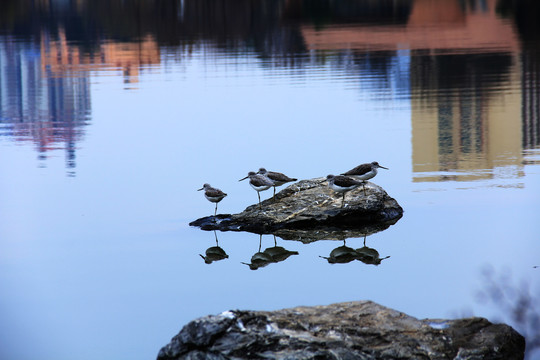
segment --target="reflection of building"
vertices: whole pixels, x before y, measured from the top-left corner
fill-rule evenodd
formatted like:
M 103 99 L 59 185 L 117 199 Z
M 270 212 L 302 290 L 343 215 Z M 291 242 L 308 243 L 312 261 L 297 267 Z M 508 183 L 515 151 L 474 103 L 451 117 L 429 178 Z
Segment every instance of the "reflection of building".
M 459 54 L 459 49 L 445 49 L 443 40 L 438 47 L 429 48 L 429 56 L 419 52 L 412 62 L 411 71 L 411 84 L 412 88 L 411 105 L 412 112 L 413 172 L 417 174 L 413 181 L 470 180 L 495 177 L 518 177 L 522 175 L 522 132 L 521 73 L 519 55 L 519 44 L 514 28 L 496 16 L 494 1 L 483 1 L 484 6 L 473 12 L 465 14 L 464 18 L 455 14 L 459 7 L 452 11 L 448 10 L 446 17 L 434 17 L 432 24 L 439 20 L 444 28 L 452 25 L 471 27 L 470 41 L 476 41 L 469 46 L 482 50 L 482 56 L 471 53 Z M 425 14 L 434 14 L 430 11 L 420 12 L 412 11 L 411 20 L 429 23 Z M 420 0 L 416 3 L 431 3 Z M 474 28 L 468 25 L 474 22 Z
M 458 180 L 470 180 L 493 177 L 493 173 L 485 169 L 508 167 L 513 174 L 504 174 L 511 177 L 519 176 L 522 167 L 521 100 L 521 94 L 514 89 L 520 89 L 520 74 L 517 57 L 512 57 L 513 64 L 508 71 L 508 78 L 495 85 L 499 88 L 489 91 L 489 84 L 478 82 L 464 82 L 462 88 L 445 88 L 443 84 L 432 84 L 436 91 L 424 88 L 423 96 L 411 96 L 413 173 L 428 173 L 427 176 L 416 176 L 414 181 L 434 181 L 447 179 Z M 441 78 L 440 73 L 445 67 L 438 67 L 437 60 L 431 59 L 434 64 L 418 74 L 413 75 L 411 82 L 413 87 L 426 80 L 421 76 L 431 76 L 430 82 L 437 82 Z M 474 72 L 465 76 L 475 76 Z
M 521 77 L 518 35 L 512 23 L 499 17 L 496 12 L 496 0 L 480 0 L 465 2 L 454 0 L 414 0 L 409 3 L 410 9 L 407 19 L 401 23 L 386 25 L 344 22 L 318 28 L 306 22 L 301 25 L 301 32 L 308 49 L 322 51 L 347 49 L 358 53 L 389 52 L 407 48 L 410 52 L 410 89 L 413 136 L 413 171 L 427 176 L 416 176 L 415 181 L 430 181 L 446 179 L 466 180 L 492 177 L 496 168 L 511 169 L 502 176 L 518 177 L 522 168 Z M 528 90 L 529 95 L 524 100 L 524 122 L 528 124 L 538 117 L 538 92 Z M 524 142 L 538 133 L 532 125 L 525 125 L 528 132 L 524 137 Z M 532 84 L 528 89 L 536 88 Z
M 42 33 L 41 40 L 41 58 L 42 70 L 53 76 L 65 77 L 71 75 L 76 77 L 78 73 L 107 68 L 121 70 L 125 77 L 125 83 L 138 83 L 138 76 L 141 67 L 160 63 L 160 52 L 156 41 L 149 35 L 138 41 L 126 42 L 103 41 L 97 50 L 90 52 L 84 52 L 77 43 L 72 44 L 67 41 L 64 31 L 60 29 L 57 39 L 51 40 L 49 33 Z
M 402 49 L 427 51 L 431 54 L 437 54 L 462 53 L 480 50 L 485 52 L 517 51 L 519 47 L 517 35 L 510 23 L 499 18 L 495 12 L 495 0 L 487 0 L 486 11 L 466 12 L 457 0 L 414 0 L 412 4 L 411 13 L 406 23 L 397 25 L 372 25 L 344 24 L 317 29 L 313 25 L 301 24 L 301 31 L 308 49 L 313 50 L 335 50 L 350 49 L 370 51 L 390 51 Z
M 0 42 L 0 122 L 3 126 L 2 132 L 6 132 L 18 141 L 31 141 L 36 145 L 41 159 L 45 159 L 47 151 L 58 149 L 66 149 L 66 167 L 75 168 L 75 155 L 76 143 L 82 135 L 82 129 L 90 113 L 90 103 L 89 80 L 85 76 L 74 78 L 48 78 L 43 72 L 40 59 L 40 50 L 35 44 L 21 42 L 8 37 L 2 37 Z
M 138 42 L 120 42 L 104 41 L 99 47 L 98 51 L 86 52 L 77 44 L 72 44 L 67 41 L 64 31 L 60 29 L 56 38 L 45 32 L 41 33 L 39 46 L 31 42 L 22 42 L 6 37 L 0 38 L 0 123 L 3 124 L 2 133 L 7 132 L 18 141 L 31 141 L 36 144 L 40 159 L 46 159 L 48 151 L 62 149 L 66 150 L 66 166 L 74 169 L 76 144 L 83 134 L 83 128 L 89 118 L 91 109 L 89 71 L 107 68 L 122 71 L 126 82 L 137 82 L 140 68 L 146 65 L 160 63 L 160 54 L 158 46 L 150 35 Z

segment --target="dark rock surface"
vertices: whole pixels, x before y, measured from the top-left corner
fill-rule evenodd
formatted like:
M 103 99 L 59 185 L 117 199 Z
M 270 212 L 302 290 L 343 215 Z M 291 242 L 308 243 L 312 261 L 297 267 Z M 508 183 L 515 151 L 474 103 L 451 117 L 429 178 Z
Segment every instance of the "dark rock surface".
M 200 318 L 189 323 L 158 354 L 158 360 L 187 359 L 355 359 L 363 360 L 380 359 L 453 359 L 457 360 L 504 359 L 524 359 L 525 339 L 509 326 L 502 324 L 493 324 L 482 318 L 471 318 L 455 320 L 420 320 L 369 301 L 360 301 L 321 306 L 292 308 L 272 312 L 254 311 L 228 311 L 219 315 Z
M 320 227 L 322 232 L 331 227 L 334 232 L 342 230 L 347 233 L 341 238 L 357 237 L 383 230 L 401 218 L 403 214 L 403 210 L 396 200 L 389 196 L 384 189 L 370 182 L 365 183 L 366 196 L 362 186 L 347 193 L 345 199 L 345 206 L 341 207 L 342 197 L 329 188 L 326 183 L 321 183 L 325 178 L 298 181 L 276 194 L 276 201 L 270 198 L 262 202 L 262 208 L 257 204 L 247 207 L 242 213 L 212 216 L 201 218 L 190 223 L 191 226 L 197 226 L 204 230 L 239 231 L 246 231 L 258 233 L 273 233 L 284 239 L 292 239 L 307 238 L 302 236 L 301 230 L 309 229 L 310 233 L 308 242 L 326 238 L 322 233 L 319 238 L 311 239 L 314 235 L 313 231 Z M 356 230 L 357 234 L 349 233 Z

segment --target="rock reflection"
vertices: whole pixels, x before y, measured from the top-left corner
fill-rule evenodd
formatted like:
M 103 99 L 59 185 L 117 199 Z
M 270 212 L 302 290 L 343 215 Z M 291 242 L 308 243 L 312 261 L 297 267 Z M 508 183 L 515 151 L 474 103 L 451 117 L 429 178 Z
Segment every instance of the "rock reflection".
M 218 243 L 218 239 L 216 231 L 214 230 L 215 239 L 216 243 L 216 246 L 209 247 L 206 251 L 204 256 L 201 254 L 199 254 L 206 264 L 210 264 L 216 261 L 219 261 L 225 259 L 229 257 L 224 250 L 220 247 Z
M 300 229 L 279 229 L 274 232 L 275 235 L 285 240 L 292 240 L 299 241 L 306 244 L 322 240 L 345 240 L 351 238 L 359 238 L 371 235 L 383 231 L 398 222 L 399 219 L 394 219 L 386 222 L 359 225 L 347 224 L 344 226 L 324 226 L 314 227 L 308 230 Z
M 280 246 L 277 246 L 276 236 L 274 234 L 274 246 L 267 248 L 261 252 L 262 242 L 262 234 L 260 234 L 259 239 L 259 246 L 258 251 L 251 258 L 251 263 L 242 262 L 242 264 L 248 265 L 251 270 L 256 270 L 262 267 L 264 267 L 272 263 L 282 262 L 288 258 L 292 255 L 296 255 L 300 254 L 296 251 L 290 251 Z

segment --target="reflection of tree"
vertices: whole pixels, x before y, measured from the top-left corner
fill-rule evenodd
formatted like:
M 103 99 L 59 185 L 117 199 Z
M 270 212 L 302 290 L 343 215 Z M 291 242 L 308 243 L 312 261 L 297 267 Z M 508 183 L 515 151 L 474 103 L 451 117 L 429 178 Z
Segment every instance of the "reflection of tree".
M 538 16 L 540 13 L 540 2 L 536 0 L 499 0 L 497 4 L 497 9 L 498 13 L 505 17 L 510 18 L 514 21 L 522 39 L 525 41 L 534 41 L 538 43 L 540 39 L 540 21 L 538 21 Z
M 345 0 L 336 1 L 330 0 L 288 0 L 284 12 L 284 18 L 291 20 L 313 23 L 316 27 L 321 27 L 328 24 L 347 23 L 381 23 L 402 24 L 406 23 L 410 14 L 412 0 L 385 0 L 367 1 Z
M 362 2 L 347 0 L 336 2 L 328 0 L 307 1 L 303 0 L 288 1 L 284 0 L 224 0 L 217 2 L 212 0 L 158 1 L 129 1 L 99 0 L 71 2 L 37 2 L 30 0 L 3 0 L 0 6 L 5 12 L 0 12 L 0 29 L 16 34 L 38 39 L 43 30 L 54 35 L 61 29 L 65 29 L 67 40 L 91 53 L 101 44 L 104 39 L 123 42 L 138 41 L 146 36 L 152 36 L 160 46 L 174 47 L 191 49 L 194 45 L 206 43 L 225 50 L 250 50 L 260 54 L 261 58 L 271 59 L 274 66 L 295 66 L 314 60 L 310 57 L 286 56 L 292 54 L 304 54 L 306 50 L 303 37 L 299 28 L 302 24 L 321 23 L 321 12 L 328 14 L 329 18 L 323 21 L 328 24 L 377 22 L 397 24 L 406 22 L 411 0 L 393 0 Z M 390 60 L 380 54 L 368 61 L 360 55 L 354 62 L 375 66 L 382 63 L 386 69 Z M 350 64 L 350 55 L 344 60 Z M 323 57 L 315 61 L 325 61 Z
M 535 350 L 540 349 L 540 299 L 533 297 L 530 292 L 529 283 L 523 282 L 519 285 L 513 284 L 510 271 L 505 271 L 498 274 L 490 265 L 483 269 L 482 273 L 484 288 L 478 294 L 478 301 L 483 303 L 492 302 L 501 310 L 502 317 L 501 321 L 508 322 L 517 329 L 526 339 L 526 358 L 530 358 Z
M 425 92 L 425 95 L 430 95 L 432 90 L 443 91 L 459 89 L 475 90 L 477 89 L 481 90 L 485 89 L 493 91 L 499 91 L 497 86 L 507 79 L 512 62 L 512 58 L 511 54 L 504 53 L 484 54 L 468 54 L 450 55 L 446 54 L 437 56 L 429 55 L 424 55 L 422 51 L 417 51 L 415 55 L 411 60 L 411 67 L 418 70 L 411 73 L 411 85 L 413 89 L 419 92 Z

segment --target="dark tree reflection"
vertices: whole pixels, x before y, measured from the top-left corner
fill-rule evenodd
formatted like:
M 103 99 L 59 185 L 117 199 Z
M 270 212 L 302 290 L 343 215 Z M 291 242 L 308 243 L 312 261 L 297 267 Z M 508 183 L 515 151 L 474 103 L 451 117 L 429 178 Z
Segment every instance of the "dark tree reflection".
M 477 294 L 477 301 L 484 304 L 491 303 L 495 304 L 499 308 L 501 318 L 495 320 L 507 323 L 514 327 L 517 331 L 525 337 L 526 341 L 526 350 L 525 359 L 533 359 L 533 353 L 537 354 L 540 349 L 540 298 L 534 296 L 531 292 L 530 284 L 526 281 L 516 284 L 512 278 L 511 272 L 507 269 L 498 273 L 492 266 L 485 266 L 482 271 L 482 278 L 484 286 Z

